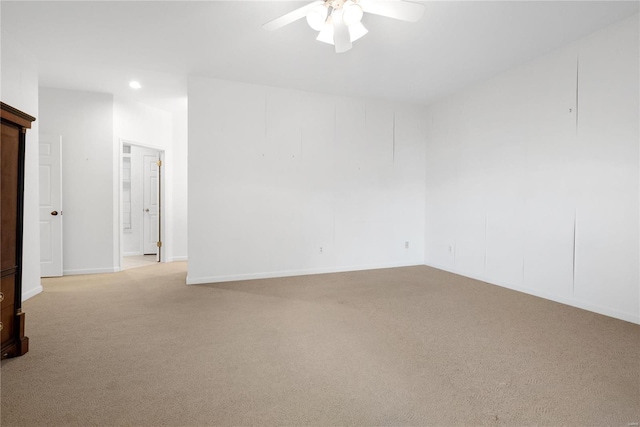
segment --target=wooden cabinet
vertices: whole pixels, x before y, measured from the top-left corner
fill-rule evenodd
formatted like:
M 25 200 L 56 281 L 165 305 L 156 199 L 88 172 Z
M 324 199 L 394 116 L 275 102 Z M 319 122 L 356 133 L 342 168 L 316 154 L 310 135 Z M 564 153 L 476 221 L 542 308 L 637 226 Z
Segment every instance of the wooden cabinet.
M 24 336 L 24 314 L 21 309 L 22 283 L 22 251 L 25 141 L 25 135 L 35 118 L 1 102 L 0 175 L 1 198 L 0 203 L 0 262 L 1 278 L 0 291 L 0 318 L 1 358 L 21 356 L 28 351 L 28 338 Z

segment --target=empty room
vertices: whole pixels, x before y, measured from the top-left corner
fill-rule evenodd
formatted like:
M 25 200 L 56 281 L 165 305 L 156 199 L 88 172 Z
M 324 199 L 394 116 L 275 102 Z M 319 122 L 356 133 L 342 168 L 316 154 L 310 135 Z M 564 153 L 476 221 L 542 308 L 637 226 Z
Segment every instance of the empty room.
M 392 0 L 207 1 L 5 1 L 0 2 L 2 132 L 0 169 L 2 186 L 0 328 L 2 343 L 0 425 L 7 426 L 425 425 L 588 425 L 637 426 L 640 421 L 640 1 L 416 1 Z

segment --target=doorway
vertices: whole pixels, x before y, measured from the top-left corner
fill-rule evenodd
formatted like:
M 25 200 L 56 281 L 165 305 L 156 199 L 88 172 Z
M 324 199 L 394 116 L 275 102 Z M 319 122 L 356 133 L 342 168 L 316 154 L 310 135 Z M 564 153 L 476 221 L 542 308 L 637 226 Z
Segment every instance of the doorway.
M 124 269 L 147 265 L 162 261 L 162 214 L 163 206 L 162 202 L 163 184 L 162 169 L 163 151 L 129 141 L 122 141 L 121 171 L 121 267 Z

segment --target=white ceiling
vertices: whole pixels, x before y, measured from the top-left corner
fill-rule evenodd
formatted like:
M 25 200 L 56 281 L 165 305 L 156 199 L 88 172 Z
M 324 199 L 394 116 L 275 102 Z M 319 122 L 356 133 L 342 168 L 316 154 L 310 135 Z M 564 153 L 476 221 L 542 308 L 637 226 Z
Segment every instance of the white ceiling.
M 306 3 L 297 1 L 125 1 L 43 1 L 1 1 L 2 42 L 8 38 L 17 40 L 39 59 L 40 85 L 105 92 L 136 99 L 163 108 L 171 108 L 173 100 L 186 98 L 186 76 L 196 75 L 327 93 L 406 101 L 427 104 L 445 95 L 531 59 L 595 31 L 604 26 L 637 13 L 639 1 L 546 1 L 536 2 L 504 1 L 428 1 L 423 19 L 416 23 L 408 23 L 366 14 L 363 22 L 370 32 L 355 43 L 352 50 L 343 54 L 334 54 L 333 47 L 316 41 L 315 34 L 303 19 L 274 32 L 264 31 L 260 25 Z M 131 79 L 141 80 L 143 89 L 135 93 L 126 86 Z

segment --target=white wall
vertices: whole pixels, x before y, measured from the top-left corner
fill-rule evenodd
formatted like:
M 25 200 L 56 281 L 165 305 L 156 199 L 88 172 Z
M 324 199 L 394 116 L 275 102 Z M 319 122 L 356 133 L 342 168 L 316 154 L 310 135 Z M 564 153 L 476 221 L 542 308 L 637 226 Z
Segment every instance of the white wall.
M 64 225 L 63 232 L 63 275 L 118 271 L 117 265 L 114 255 L 114 240 L 113 236 L 114 212 L 113 192 L 114 172 L 113 162 L 114 156 L 113 133 L 113 96 L 108 94 L 48 88 L 40 88 L 40 129 L 42 133 L 62 135 L 62 173 Z
M 144 104 L 127 100 L 119 97 L 115 97 L 114 102 L 114 132 L 119 138 L 140 143 L 151 147 L 157 149 L 167 150 L 171 148 L 172 142 L 172 116 L 169 112 Z
M 548 55 L 446 99 L 430 107 L 428 113 L 425 245 L 426 264 L 619 318 L 639 323 L 639 88 L 639 33 L 636 15 Z
M 187 169 L 188 135 L 188 124 L 187 101 L 185 97 L 183 105 L 172 114 L 173 159 L 172 164 L 173 169 L 172 180 L 173 203 L 172 244 L 172 256 L 168 261 L 187 261 L 187 217 L 188 195 L 188 173 Z
M 420 107 L 399 105 L 192 77 L 189 81 L 189 210 L 189 262 L 187 283 L 194 283 L 419 264 L 423 263 L 424 189 L 424 110 Z
M 26 300 L 42 291 L 40 276 L 39 196 L 39 181 L 38 177 L 39 163 L 39 129 L 40 123 L 38 97 L 38 67 L 37 60 L 24 49 L 18 42 L 3 34 L 1 42 L 0 83 L 0 100 L 36 118 L 26 136 L 24 210 L 22 299 Z

